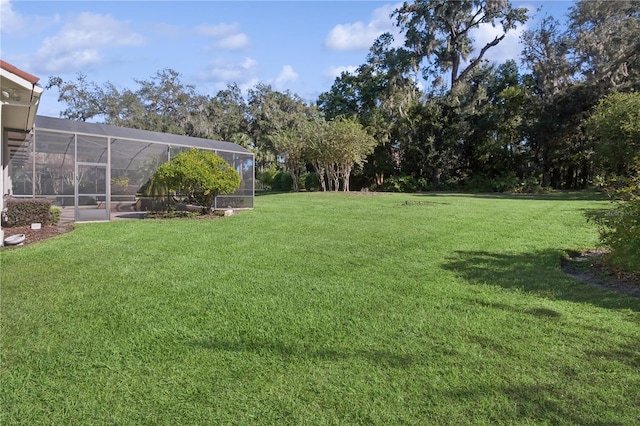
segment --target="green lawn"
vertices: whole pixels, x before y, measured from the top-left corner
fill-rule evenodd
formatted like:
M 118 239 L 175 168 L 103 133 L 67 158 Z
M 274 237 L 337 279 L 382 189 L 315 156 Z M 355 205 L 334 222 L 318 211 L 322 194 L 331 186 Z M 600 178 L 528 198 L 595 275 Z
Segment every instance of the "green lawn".
M 595 247 L 598 233 L 584 218 L 587 211 L 609 206 L 607 202 L 582 194 L 554 194 L 547 196 L 500 196 L 302 193 L 258 196 L 255 210 L 219 220 L 136 220 L 80 225 L 72 233 L 38 244 L 1 252 L 1 317 L 0 424 L 144 424 L 148 425 L 275 424 L 425 424 L 636 424 L 640 418 L 640 300 L 593 288 L 562 274 L 558 262 L 565 251 Z

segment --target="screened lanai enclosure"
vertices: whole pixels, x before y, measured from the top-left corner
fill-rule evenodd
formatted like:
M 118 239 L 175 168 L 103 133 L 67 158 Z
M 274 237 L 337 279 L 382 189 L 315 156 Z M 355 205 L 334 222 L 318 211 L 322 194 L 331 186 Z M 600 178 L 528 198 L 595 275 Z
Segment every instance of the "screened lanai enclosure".
M 242 209 L 253 208 L 254 194 L 254 155 L 246 149 L 233 143 L 91 123 L 36 116 L 34 130 L 28 134 L 9 131 L 3 136 L 7 142 L 6 188 L 13 198 L 45 198 L 63 209 L 63 218 L 80 222 L 108 220 L 119 213 L 143 211 L 152 207 L 155 199 L 144 190 L 158 166 L 181 152 L 193 148 L 214 151 L 237 170 L 241 178 L 240 186 L 234 194 L 217 196 L 214 205 L 216 209 Z

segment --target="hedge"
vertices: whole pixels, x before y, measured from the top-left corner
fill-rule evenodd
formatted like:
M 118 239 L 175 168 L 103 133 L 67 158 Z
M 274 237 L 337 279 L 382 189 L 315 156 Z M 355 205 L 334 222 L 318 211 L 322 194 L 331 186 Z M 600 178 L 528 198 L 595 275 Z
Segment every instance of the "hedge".
M 16 226 L 25 226 L 34 223 L 39 223 L 46 225 L 51 224 L 51 201 L 43 199 L 9 199 L 6 203 L 5 226 L 9 227 Z

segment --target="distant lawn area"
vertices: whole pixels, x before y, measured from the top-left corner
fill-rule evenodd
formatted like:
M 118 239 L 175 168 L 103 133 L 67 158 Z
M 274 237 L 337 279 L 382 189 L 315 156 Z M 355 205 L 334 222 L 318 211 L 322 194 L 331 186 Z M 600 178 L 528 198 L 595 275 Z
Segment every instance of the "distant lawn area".
M 77 225 L 73 232 L 44 242 L 0 252 L 1 295 L 0 425 L 89 425 L 98 424 L 146 425 L 281 424 L 299 425 L 600 424 L 636 424 L 640 418 L 640 299 L 601 290 L 564 275 L 558 263 L 565 252 L 596 247 L 596 226 L 586 222 L 585 212 L 610 206 L 606 200 L 585 192 L 535 196 L 436 194 L 376 194 L 300 193 L 257 196 L 255 209 L 222 219 L 131 220 Z

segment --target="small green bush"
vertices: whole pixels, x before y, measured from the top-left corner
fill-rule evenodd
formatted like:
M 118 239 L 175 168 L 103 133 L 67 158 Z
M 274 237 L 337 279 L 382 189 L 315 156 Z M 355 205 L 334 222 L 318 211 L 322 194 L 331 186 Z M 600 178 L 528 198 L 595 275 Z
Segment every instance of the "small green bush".
M 626 186 L 618 187 L 612 189 L 613 198 L 616 204 L 615 208 L 607 213 L 593 217 L 600 226 L 600 242 L 612 250 L 607 257 L 608 262 L 615 267 L 631 271 L 640 271 L 640 167 L 635 177 L 627 180 Z M 620 179 L 616 177 L 615 183 L 620 185 Z
M 505 175 L 490 178 L 480 175 L 474 176 L 463 181 L 462 189 L 471 192 L 495 192 L 502 193 L 506 192 L 521 193 L 527 193 L 532 194 L 545 192 L 537 178 L 532 177 L 522 180 L 518 178 L 515 174 L 510 173 Z
M 320 190 L 321 187 L 320 182 L 316 173 L 314 172 L 310 172 L 306 174 L 304 184 L 304 188 L 308 191 L 314 191 Z
M 61 219 L 62 211 L 61 207 L 52 205 L 50 208 L 50 223 L 55 224 L 59 223 L 60 219 Z
M 186 197 L 190 202 L 201 206 L 201 213 L 205 214 L 210 212 L 218 195 L 232 194 L 239 187 L 241 180 L 239 173 L 224 159 L 212 151 L 193 149 L 180 153 L 167 162 L 163 163 L 155 172 L 152 179 L 168 190 L 171 195 Z
M 465 179 L 462 184 L 462 188 L 466 191 L 473 192 L 478 192 L 482 193 L 491 192 L 503 192 L 504 190 L 499 183 L 495 182 L 495 180 L 484 176 L 478 175 Z
M 257 173 L 257 180 L 263 184 L 265 189 L 273 189 L 273 187 L 276 176 L 279 172 L 277 166 L 273 165 L 269 168 L 265 169 L 262 171 Z
M 298 190 L 306 190 L 306 186 L 305 185 L 306 181 L 306 177 L 308 174 L 308 172 L 304 172 L 304 173 L 299 174 L 298 179 L 297 177 Z
M 5 218 L 7 227 L 18 226 L 24 226 L 29 225 L 32 223 L 40 223 L 43 225 L 48 225 L 51 221 L 51 215 L 50 211 L 51 207 L 51 203 L 49 200 L 41 199 L 9 199 L 6 204 L 6 214 Z
M 272 187 L 273 191 L 280 191 L 287 192 L 292 191 L 293 187 L 293 180 L 291 174 L 288 172 L 279 172 L 275 175 Z
M 543 188 L 539 180 L 534 177 L 529 177 L 519 182 L 518 185 L 512 192 L 520 193 L 537 194 L 548 192 L 550 188 Z
M 147 212 L 146 219 L 169 219 L 184 218 L 193 219 L 201 215 L 199 212 L 182 211 L 178 210 L 173 209 L 169 210 L 163 210 L 151 211 Z
M 415 178 L 411 176 L 392 176 L 384 181 L 383 187 L 383 191 L 387 192 L 391 192 L 412 193 L 417 192 L 419 184 Z
M 516 192 L 516 188 L 520 187 L 522 182 L 519 182 L 519 179 L 514 174 L 510 173 L 505 175 L 496 177 L 491 180 L 491 187 L 492 191 L 497 192 Z

